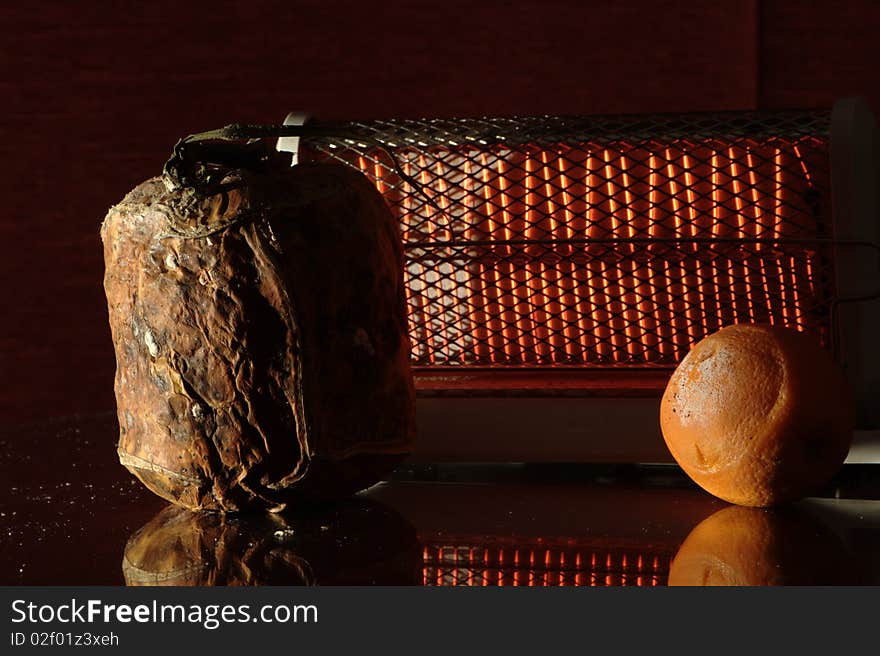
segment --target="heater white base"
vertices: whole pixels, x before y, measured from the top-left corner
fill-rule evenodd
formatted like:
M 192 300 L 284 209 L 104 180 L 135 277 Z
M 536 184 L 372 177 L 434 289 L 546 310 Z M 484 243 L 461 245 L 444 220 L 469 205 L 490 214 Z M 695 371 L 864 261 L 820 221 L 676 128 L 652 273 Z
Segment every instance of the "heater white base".
M 631 398 L 493 398 L 421 397 L 417 403 L 418 438 L 411 462 L 538 462 L 673 463 L 659 429 L 659 399 Z M 880 430 L 858 430 L 846 463 L 880 463 Z

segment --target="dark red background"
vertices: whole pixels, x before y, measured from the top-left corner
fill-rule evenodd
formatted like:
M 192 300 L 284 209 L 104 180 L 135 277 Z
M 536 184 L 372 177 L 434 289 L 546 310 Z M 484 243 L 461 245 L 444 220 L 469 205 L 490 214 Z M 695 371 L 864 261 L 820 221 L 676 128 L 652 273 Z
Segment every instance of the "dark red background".
M 236 121 L 279 122 L 290 109 L 301 109 L 323 118 L 681 111 L 829 105 L 837 96 L 864 95 L 880 110 L 880 4 L 865 0 L 852 2 L 775 0 L 584 2 L 574 0 L 387 2 L 223 0 L 209 3 L 165 2 L 88 2 L 3 3 L 0 7 L 0 129 L 2 330 L 0 334 L 0 419 L 10 422 L 113 408 L 113 357 L 102 287 L 103 264 L 98 229 L 106 210 L 138 182 L 158 173 L 179 136 Z

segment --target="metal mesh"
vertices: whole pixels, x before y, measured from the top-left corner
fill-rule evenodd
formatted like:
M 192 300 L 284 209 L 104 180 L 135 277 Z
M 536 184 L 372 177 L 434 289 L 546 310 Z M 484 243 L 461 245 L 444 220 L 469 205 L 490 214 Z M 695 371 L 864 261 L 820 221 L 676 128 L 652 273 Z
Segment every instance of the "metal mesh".
M 379 141 L 392 152 L 401 170 L 432 199 L 431 203 L 401 174 L 388 154 L 371 142 L 339 138 L 308 139 L 302 151 L 313 159 L 335 159 L 357 167 L 371 179 L 400 219 L 404 243 L 413 364 L 418 367 L 571 368 L 667 368 L 675 365 L 695 341 L 727 324 L 744 321 L 787 325 L 818 334 L 826 346 L 832 345 L 830 316 L 834 295 L 832 259 L 820 240 L 832 238 L 827 111 L 633 117 L 565 117 L 371 121 L 344 123 L 346 131 Z
M 649 552 L 623 546 L 553 545 L 542 544 L 511 545 L 454 546 L 447 544 L 432 544 L 423 546 L 423 583 L 427 586 L 658 586 L 667 584 L 672 553 L 667 550 L 653 550 Z

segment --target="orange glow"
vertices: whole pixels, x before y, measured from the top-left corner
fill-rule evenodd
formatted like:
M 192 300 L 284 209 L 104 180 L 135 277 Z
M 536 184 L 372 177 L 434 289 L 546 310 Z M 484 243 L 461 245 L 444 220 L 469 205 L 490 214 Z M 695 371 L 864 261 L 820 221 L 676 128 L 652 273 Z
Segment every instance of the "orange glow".
M 694 177 L 691 172 L 691 162 L 689 157 L 686 153 L 683 157 L 684 173 L 683 178 L 686 195 L 690 229 L 690 237 L 696 237 L 698 233 L 697 220 L 697 213 L 695 203 L 695 184 Z
M 470 546 L 443 544 L 425 545 L 422 550 L 422 582 L 427 586 L 603 586 L 620 585 L 651 586 L 665 584 L 673 551 L 665 547 L 648 553 L 631 554 L 630 547 L 595 547 L 587 545 L 573 545 L 568 541 L 555 544 L 536 543 L 518 546 Z
M 563 144 L 554 147 L 440 148 L 435 152 L 407 153 L 399 158 L 404 172 L 429 192 L 440 212 L 410 188 L 381 159 L 359 156 L 356 161 L 400 216 L 404 242 L 409 243 L 405 274 L 415 366 L 432 367 L 455 365 L 531 367 L 590 366 L 674 366 L 697 340 L 727 324 L 746 321 L 789 325 L 801 330 L 825 329 L 827 321 L 829 270 L 818 249 L 782 248 L 772 240 L 798 240 L 827 234 L 828 172 L 818 167 L 811 152 L 824 147 L 818 140 L 773 138 L 762 141 L 742 138 L 732 142 L 675 140 L 667 144 L 618 142 Z M 767 243 L 732 244 L 730 240 L 767 239 Z
M 497 570 L 497 585 L 504 585 L 504 573 L 500 565 Z M 499 552 L 498 557 L 499 564 L 505 562 L 504 554 L 504 550 L 500 548 Z
M 740 262 L 738 266 L 732 265 L 730 273 L 734 288 L 734 296 L 738 300 L 736 309 L 737 321 L 748 322 L 755 322 L 755 314 L 751 290 L 748 284 L 748 271 L 744 262 Z M 744 212 L 744 202 L 742 195 L 744 191 L 740 168 L 734 148 L 727 150 L 730 162 L 730 173 L 732 180 L 732 190 L 737 219 L 737 238 L 748 238 L 746 229 L 747 221 Z
M 668 289 L 671 282 L 664 274 L 663 264 L 652 263 L 649 268 L 649 277 L 647 285 L 647 292 L 643 297 L 647 305 L 640 321 L 647 341 L 653 338 L 662 357 L 669 357 L 674 347 L 674 333 Z M 658 170 L 659 164 L 657 156 L 653 154 L 649 158 L 649 207 L 648 211 L 649 229 L 649 236 L 653 238 L 661 238 L 660 226 L 663 222 L 660 216 L 658 187 L 661 181 Z M 672 219 L 673 225 L 676 221 L 674 209 Z
M 805 161 L 802 155 L 799 145 L 796 142 L 793 146 L 793 149 L 797 157 L 803 173 L 804 178 L 808 185 L 812 185 L 812 179 L 811 174 Z
M 427 568 L 423 568 L 423 585 L 426 586 L 429 584 L 429 572 Z M 422 556 L 423 562 L 428 561 L 429 557 L 429 551 L 427 547 L 423 547 L 422 552 Z

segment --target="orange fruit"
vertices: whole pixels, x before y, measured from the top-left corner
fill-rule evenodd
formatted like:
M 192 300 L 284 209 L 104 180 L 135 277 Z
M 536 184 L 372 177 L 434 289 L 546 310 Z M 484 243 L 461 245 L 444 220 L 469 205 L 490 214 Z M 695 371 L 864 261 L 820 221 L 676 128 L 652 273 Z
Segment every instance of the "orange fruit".
M 674 459 L 694 482 L 713 495 L 732 503 L 749 506 L 770 506 L 801 498 L 825 484 L 840 468 L 850 448 L 854 423 L 853 403 L 843 373 L 814 337 L 787 328 L 739 324 L 728 326 L 696 343 L 670 378 L 661 402 L 660 421 L 663 437 Z
M 839 537 L 819 520 L 795 505 L 777 509 L 764 509 L 728 506 L 710 516 L 695 527 L 681 545 L 670 566 L 668 581 L 669 586 L 762 586 L 785 585 L 841 585 L 858 583 L 859 575 L 853 565 L 854 560 Z

